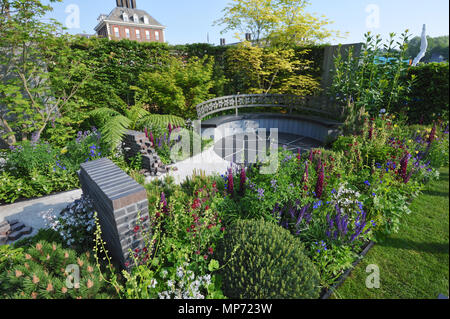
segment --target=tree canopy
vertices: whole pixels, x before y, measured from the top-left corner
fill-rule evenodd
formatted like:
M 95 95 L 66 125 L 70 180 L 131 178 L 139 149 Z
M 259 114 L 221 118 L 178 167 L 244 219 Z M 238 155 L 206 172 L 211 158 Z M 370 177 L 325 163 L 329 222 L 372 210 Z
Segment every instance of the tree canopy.
M 216 25 L 224 25 L 223 33 L 230 31 L 236 31 L 236 36 L 241 39 L 244 33 L 250 33 L 254 41 L 258 44 L 267 43 L 289 45 L 308 45 L 321 42 L 334 36 L 340 36 L 338 32 L 326 29 L 326 26 L 332 23 L 324 16 L 317 17 L 307 12 L 306 9 L 310 4 L 307 0 L 233 0 L 223 11 L 225 15 L 214 23 Z

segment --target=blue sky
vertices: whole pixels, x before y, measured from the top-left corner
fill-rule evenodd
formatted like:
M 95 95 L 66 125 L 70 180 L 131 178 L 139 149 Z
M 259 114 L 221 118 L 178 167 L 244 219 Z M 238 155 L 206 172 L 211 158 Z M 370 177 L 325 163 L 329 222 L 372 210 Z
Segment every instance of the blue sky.
M 332 43 L 351 43 L 364 41 L 363 34 L 368 31 L 381 34 L 385 39 L 390 32 L 402 33 L 407 28 L 413 36 L 421 34 L 423 24 L 427 24 L 427 35 L 432 36 L 449 35 L 449 0 L 431 0 L 425 1 L 411 0 L 311 0 L 308 12 L 323 15 L 335 22 L 329 27 L 342 33 L 349 32 L 347 38 L 330 41 Z M 147 0 L 137 0 L 137 7 L 146 11 L 166 27 L 166 41 L 172 44 L 180 44 L 202 42 L 207 42 L 207 34 L 209 33 L 210 44 L 218 44 L 221 37 L 225 38 L 228 43 L 236 42 L 232 33 L 220 35 L 221 27 L 212 25 L 214 21 L 222 16 L 222 10 L 231 0 L 165 0 L 161 1 Z M 69 5 L 77 5 L 80 13 L 79 28 L 71 28 L 67 31 L 73 34 L 82 33 L 95 34 L 94 30 L 99 14 L 108 13 L 115 7 L 116 0 L 64 0 L 63 3 L 53 4 L 54 10 L 48 16 L 65 24 L 69 14 L 65 12 Z

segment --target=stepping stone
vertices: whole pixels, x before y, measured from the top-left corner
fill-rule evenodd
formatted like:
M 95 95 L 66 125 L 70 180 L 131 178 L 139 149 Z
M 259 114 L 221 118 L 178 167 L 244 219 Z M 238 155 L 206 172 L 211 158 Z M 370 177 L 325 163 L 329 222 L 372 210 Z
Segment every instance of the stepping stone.
M 6 221 L 2 221 L 1 223 L 0 221 L 0 228 L 5 226 L 10 224 Z

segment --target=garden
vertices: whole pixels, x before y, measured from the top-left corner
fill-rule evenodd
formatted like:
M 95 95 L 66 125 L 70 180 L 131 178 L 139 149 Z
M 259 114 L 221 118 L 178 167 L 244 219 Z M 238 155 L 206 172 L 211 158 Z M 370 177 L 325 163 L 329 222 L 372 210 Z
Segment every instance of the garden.
M 40 18 L 52 8 L 34 0 L 9 2 L 17 11 L 8 18 L 0 17 L 0 147 L 0 205 L 4 205 L 80 188 L 78 172 L 82 163 L 107 157 L 146 189 L 149 205 L 149 229 L 137 225 L 133 231 L 143 237 L 144 247 L 130 251 L 133 261 L 126 270 L 120 269 L 110 255 L 91 199 L 84 195 L 65 209 L 34 236 L 0 247 L 0 299 L 318 299 L 332 291 L 369 245 L 383 243 L 402 231 L 407 217 L 418 213 L 411 208 L 427 187 L 439 181 L 441 171 L 449 166 L 448 63 L 428 63 L 413 67 L 407 64 L 408 32 L 386 39 L 368 33 L 360 53 L 342 50 L 335 58 L 330 87 L 323 91 L 320 84 L 325 46 L 289 42 L 291 29 L 270 33 L 270 45 L 247 42 L 234 46 L 214 46 L 205 44 L 175 45 L 76 37 L 65 34 L 58 23 L 42 23 Z M 211 140 L 201 139 L 191 126 L 197 115 L 195 106 L 211 98 L 239 93 L 322 95 L 333 101 L 336 119 L 342 123 L 339 136 L 312 150 L 279 148 L 276 174 L 261 174 L 264 163 L 258 162 L 229 169 L 221 175 L 207 175 L 199 171 L 178 185 L 171 177 L 145 182 L 139 156 L 131 161 L 126 160 L 120 143 L 126 129 L 143 131 L 165 164 L 173 163 L 170 149 L 180 141 L 170 137 L 176 132 L 187 129 L 190 140 L 200 139 L 203 150 L 211 146 Z M 67 287 L 71 265 L 78 265 L 80 281 L 72 287 Z M 380 55 L 390 61 L 382 64 L 373 63 Z

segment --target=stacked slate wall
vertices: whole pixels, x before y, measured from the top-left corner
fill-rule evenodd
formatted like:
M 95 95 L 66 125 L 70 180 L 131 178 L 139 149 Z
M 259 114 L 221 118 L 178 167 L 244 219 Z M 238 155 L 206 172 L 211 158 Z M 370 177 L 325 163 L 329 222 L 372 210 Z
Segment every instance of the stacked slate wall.
M 145 170 L 144 174 L 148 175 L 153 176 L 159 175 L 167 172 L 166 168 L 157 154 L 155 150 L 152 146 L 150 140 L 146 136 L 144 132 L 130 130 L 125 133 L 122 144 L 122 148 L 125 156 L 125 160 L 129 163 L 139 154 L 141 154 L 141 166 L 143 170 Z

